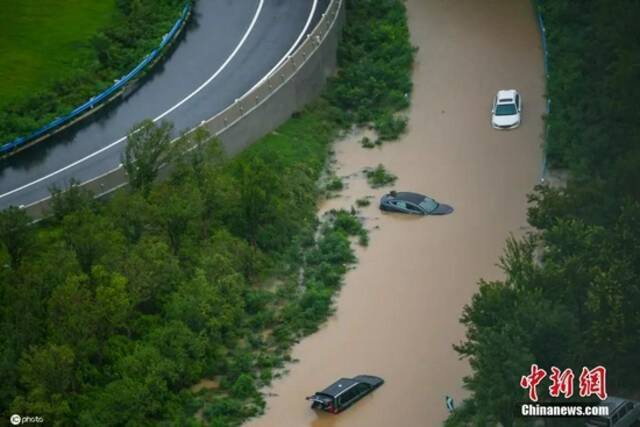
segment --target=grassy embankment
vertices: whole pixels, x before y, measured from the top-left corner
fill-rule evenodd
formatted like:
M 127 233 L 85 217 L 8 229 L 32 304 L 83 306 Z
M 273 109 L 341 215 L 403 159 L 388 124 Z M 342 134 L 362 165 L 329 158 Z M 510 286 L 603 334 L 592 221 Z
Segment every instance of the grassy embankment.
M 66 1 L 42 0 L 0 0 L 2 23 L 0 27 L 0 145 L 8 142 L 19 136 L 23 136 L 71 110 L 105 89 L 140 62 L 142 58 L 159 44 L 162 37 L 176 21 L 185 2 L 181 0 L 142 0 L 134 3 L 126 0 Z
M 99 30 L 111 23 L 115 19 L 116 0 L 89 2 L 80 0 L 63 2 L 52 0 L 29 0 L 17 2 L 10 0 L 0 0 L 0 7 L 3 11 L 3 24 L 0 31 L 0 109 L 27 97 L 32 93 L 47 89 L 54 82 L 74 72 L 75 61 L 86 62 L 92 55 L 91 40 Z
M 516 403 L 528 401 L 527 392 L 519 386 L 520 377 L 529 374 L 531 364 L 536 363 L 550 375 L 552 366 L 573 369 L 575 376 L 573 399 L 577 398 L 582 367 L 590 369 L 602 364 L 607 370 L 606 385 L 609 395 L 637 398 L 640 386 L 640 243 L 640 110 L 636 105 L 640 92 L 640 40 L 637 29 L 640 18 L 640 6 L 623 0 L 582 2 L 579 8 L 569 1 L 542 1 L 548 37 L 550 70 L 546 88 L 553 105 L 547 121 L 550 126 L 547 153 L 552 166 L 568 168 L 570 173 L 566 188 L 537 187 L 530 197 L 529 222 L 538 230 L 527 238 L 509 241 L 501 263 L 507 280 L 480 284 L 480 291 L 465 309 L 461 321 L 467 328 L 467 338 L 457 349 L 461 356 L 469 358 L 473 373 L 463 380 L 473 396 L 448 421 L 447 426 L 486 425 L 527 425 L 527 420 L 514 417 Z M 537 388 L 542 401 L 564 401 L 549 396 L 548 387 L 551 383 L 548 377 Z M 565 418 L 553 425 L 583 425 L 585 420 Z
M 23 213 L 16 209 L 0 212 L 0 334 L 4 344 L 0 349 L 0 411 L 3 417 L 15 413 L 37 414 L 59 425 L 194 425 L 231 426 L 259 413 L 265 405 L 257 389 L 281 373 L 293 342 L 316 330 L 332 311 L 332 299 L 348 266 L 356 261 L 349 243 L 352 237 L 367 245 L 366 231 L 352 212 L 331 212 L 321 226 L 316 216 L 316 200 L 324 190 L 317 187 L 334 139 L 353 124 L 390 122 L 396 110 L 407 106 L 412 56 L 403 2 L 396 0 L 384 1 L 348 0 L 349 19 L 339 54 L 340 74 L 329 83 L 323 98 L 234 159 L 225 159 L 214 142 L 179 159 L 170 179 L 153 183 L 154 161 L 138 161 L 131 171 L 133 187 L 105 201 L 95 201 L 77 188 L 54 196 L 52 218 L 32 228 Z M 149 153 L 148 147 L 167 148 L 167 128 L 151 126 L 130 139 L 131 153 Z M 215 386 L 191 391 L 204 378 L 214 379 Z M 190 138 L 208 138 L 196 132 Z

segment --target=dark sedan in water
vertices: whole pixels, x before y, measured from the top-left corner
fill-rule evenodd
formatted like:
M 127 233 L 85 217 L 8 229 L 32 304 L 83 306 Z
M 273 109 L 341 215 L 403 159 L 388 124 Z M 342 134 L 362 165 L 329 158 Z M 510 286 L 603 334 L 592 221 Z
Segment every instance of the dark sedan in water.
M 388 211 L 420 215 L 445 215 L 453 212 L 453 208 L 447 204 L 441 203 L 427 196 L 418 193 L 408 192 L 397 192 L 393 191 L 381 197 L 380 204 L 380 209 L 384 211 Z
M 324 390 L 306 398 L 312 402 L 311 408 L 315 409 L 319 409 L 336 414 L 344 410 L 383 384 L 384 380 L 378 377 L 369 375 L 359 375 L 353 378 L 342 378 L 326 388 Z

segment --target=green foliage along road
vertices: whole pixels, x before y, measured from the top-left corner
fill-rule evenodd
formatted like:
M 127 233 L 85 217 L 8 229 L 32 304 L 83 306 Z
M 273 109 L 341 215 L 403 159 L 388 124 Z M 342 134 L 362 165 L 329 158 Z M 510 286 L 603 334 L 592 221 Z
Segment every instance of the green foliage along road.
M 332 299 L 349 265 L 356 261 L 350 245 L 351 237 L 366 246 L 368 233 L 350 211 L 331 212 L 320 224 L 316 216 L 317 186 L 334 137 L 357 120 L 350 110 L 364 103 L 375 108 L 371 120 L 407 105 L 408 99 L 392 108 L 381 97 L 372 105 L 368 92 L 357 89 L 360 82 L 353 70 L 363 59 L 371 64 L 371 74 L 393 73 L 385 87 L 402 93 L 408 87 L 399 83 L 409 76 L 411 60 L 392 70 L 385 67 L 389 61 L 371 61 L 377 52 L 360 48 L 375 39 L 395 47 L 385 52 L 411 52 L 404 18 L 404 5 L 400 0 L 386 1 L 381 15 L 377 2 L 349 0 L 348 13 L 362 9 L 371 11 L 350 16 L 340 59 L 341 75 L 330 83 L 323 98 L 232 160 L 226 159 L 219 145 L 204 132 L 194 132 L 182 144 L 201 143 L 199 148 L 182 157 L 170 156 L 166 136 L 170 126 L 145 124 L 122 159 L 133 185 L 100 202 L 76 187 L 64 193 L 54 190 L 52 217 L 32 227 L 20 209 L 0 211 L 0 402 L 0 417 L 8 418 L 12 413 L 37 414 L 53 425 L 111 426 L 130 425 L 192 425 L 233 426 L 260 412 L 265 404 L 257 388 L 270 382 L 287 360 L 290 347 L 299 338 L 316 330 L 332 311 Z M 174 157 L 174 169 L 166 181 L 154 182 L 159 161 Z M 387 31 L 353 32 L 370 15 L 386 25 Z M 197 391 L 192 387 L 205 378 L 215 378 L 215 388 Z M 347 87 L 355 90 L 336 101 L 335 92 Z
M 571 173 L 565 189 L 538 186 L 530 197 L 529 221 L 539 232 L 523 240 L 510 240 L 501 262 L 507 280 L 480 284 L 480 290 L 465 309 L 461 321 L 467 328 L 466 340 L 456 347 L 460 355 L 469 359 L 473 373 L 464 380 L 473 397 L 448 419 L 448 426 L 492 425 L 499 421 L 503 426 L 524 425 L 524 419 L 513 419 L 515 403 L 526 401 L 526 392 L 518 386 L 520 376 L 528 374 L 532 362 L 549 371 L 550 367 L 571 368 L 578 374 L 584 366 L 604 365 L 607 369 L 607 385 L 610 396 L 637 397 L 640 388 L 640 212 L 640 110 L 637 105 L 640 76 L 640 42 L 637 24 L 640 20 L 640 7 L 632 2 L 592 0 L 580 4 L 564 1 L 543 1 L 550 53 L 549 94 L 553 102 L 548 122 L 551 126 L 548 153 L 553 165 L 569 167 Z M 544 401 L 548 398 L 547 387 L 538 387 Z M 569 425 L 570 420 L 564 419 L 561 425 Z
M 415 49 L 410 45 L 406 13 L 406 9 L 396 0 L 347 0 L 347 9 L 349 21 L 344 31 L 345 42 L 339 46 L 338 57 L 342 64 L 347 62 L 351 65 L 340 69 L 339 76 L 330 87 L 327 97 L 333 104 L 342 110 L 342 123 L 355 123 L 359 124 L 372 123 L 382 140 L 396 139 L 406 129 L 406 119 L 394 117 L 394 113 L 409 106 L 409 96 L 412 90 L 411 71 Z
M 102 0 L 84 1 L 24 0 L 18 1 L 0 0 L 3 20 L 0 29 L 0 144 L 26 134 L 68 112 L 113 84 L 114 79 L 119 78 L 139 63 L 141 59 L 159 44 L 162 37 L 177 20 L 185 4 L 185 0 Z

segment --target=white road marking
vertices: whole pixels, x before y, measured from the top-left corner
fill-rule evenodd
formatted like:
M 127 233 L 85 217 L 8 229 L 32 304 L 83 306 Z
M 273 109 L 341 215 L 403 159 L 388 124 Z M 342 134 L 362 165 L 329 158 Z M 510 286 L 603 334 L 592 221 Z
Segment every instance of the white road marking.
M 303 37 L 306 33 L 310 25 L 316 10 L 318 0 L 314 0 L 310 14 L 302 31 L 296 40 L 287 52 L 269 72 L 257 83 L 251 88 L 245 94 L 249 93 L 266 81 L 272 74 L 289 56 L 293 51 Z
M 153 119 L 153 122 L 157 122 L 169 114 L 182 105 L 198 93 L 214 80 L 227 66 L 236 55 L 246 41 L 249 35 L 252 31 L 256 23 L 264 4 L 264 0 L 259 0 L 258 6 L 251 22 L 240 41 L 228 58 L 225 61 L 216 71 L 216 72 L 195 90 L 186 97 L 169 109 Z M 0 199 L 25 189 L 50 178 L 104 152 L 119 144 L 128 138 L 125 136 L 86 156 L 57 170 L 28 183 L 0 195 Z

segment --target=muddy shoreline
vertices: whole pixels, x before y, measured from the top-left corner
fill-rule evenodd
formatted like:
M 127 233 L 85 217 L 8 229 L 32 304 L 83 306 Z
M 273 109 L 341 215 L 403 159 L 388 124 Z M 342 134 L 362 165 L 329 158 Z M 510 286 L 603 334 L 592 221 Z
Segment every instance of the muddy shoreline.
M 526 195 L 538 181 L 541 156 L 542 116 L 545 107 L 543 66 L 539 35 L 530 1 L 496 0 L 488 3 L 471 0 L 407 0 L 412 42 L 418 46 L 408 132 L 398 142 L 386 143 L 381 149 L 362 149 L 358 133 L 336 143 L 337 176 L 348 177 L 340 197 L 324 202 L 320 212 L 333 208 L 350 208 L 358 198 L 373 196 L 372 204 L 360 210 L 371 233 L 370 246 L 356 249 L 360 264 L 346 275 L 345 285 L 336 300 L 336 314 L 317 332 L 294 347 L 292 357 L 300 360 L 268 390 L 266 415 L 246 423 L 250 426 L 440 426 L 447 414 L 443 397 L 450 394 L 459 403 L 467 394 L 462 388 L 462 377 L 469 372 L 468 362 L 459 360 L 451 345 L 460 341 L 465 331 L 458 321 L 463 307 L 475 292 L 479 278 L 490 280 L 502 277 L 496 264 L 509 233 L 521 234 L 526 228 Z M 376 200 L 390 188 L 371 190 L 360 171 L 380 163 L 399 177 L 394 189 L 422 192 L 455 207 L 454 214 L 443 217 L 409 217 L 379 212 Z M 317 414 L 309 409 L 304 397 L 339 378 L 365 373 L 379 375 L 387 380 L 384 386 L 341 415 Z M 489 127 L 489 104 L 497 89 L 516 88 L 522 93 L 524 104 L 523 125 L 517 130 L 499 133 Z

